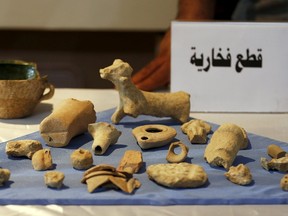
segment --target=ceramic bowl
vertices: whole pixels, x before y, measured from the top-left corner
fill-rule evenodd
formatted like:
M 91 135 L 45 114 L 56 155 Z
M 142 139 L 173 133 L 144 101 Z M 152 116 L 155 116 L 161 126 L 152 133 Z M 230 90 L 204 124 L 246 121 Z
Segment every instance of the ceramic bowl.
M 31 115 L 37 104 L 44 100 L 52 98 L 54 94 L 54 86 L 48 82 L 47 76 L 41 77 L 38 71 L 35 63 L 31 63 L 17 60 L 5 60 L 0 62 L 0 118 L 5 119 L 16 118 L 20 118 L 25 117 Z

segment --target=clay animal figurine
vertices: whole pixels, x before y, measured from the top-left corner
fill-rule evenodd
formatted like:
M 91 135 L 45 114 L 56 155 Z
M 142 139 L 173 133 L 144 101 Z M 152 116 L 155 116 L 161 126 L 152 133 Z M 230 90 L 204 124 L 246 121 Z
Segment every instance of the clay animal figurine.
M 148 92 L 140 90 L 132 83 L 131 79 L 131 75 L 133 70 L 129 64 L 117 58 L 112 65 L 100 70 L 100 74 L 101 78 L 106 79 L 112 82 L 115 86 L 119 93 L 120 98 L 120 102 L 117 109 L 114 113 L 111 118 L 112 122 L 116 124 L 119 123 L 122 118 L 127 115 L 131 116 L 135 118 L 139 115 L 149 115 L 159 117 L 170 117 L 179 121 L 183 123 L 188 121 L 190 110 L 190 96 L 188 93 L 181 91 L 173 93 L 162 93 Z

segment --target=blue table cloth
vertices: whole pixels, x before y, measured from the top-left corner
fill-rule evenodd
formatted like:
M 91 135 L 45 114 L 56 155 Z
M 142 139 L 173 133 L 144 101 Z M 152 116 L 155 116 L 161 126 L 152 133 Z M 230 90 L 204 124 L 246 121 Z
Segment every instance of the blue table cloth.
M 279 185 L 281 178 L 286 174 L 276 171 L 267 171 L 262 168 L 260 162 L 260 157 L 264 157 L 269 158 L 266 152 L 267 145 L 276 144 L 288 152 L 288 144 L 286 143 L 249 133 L 248 134 L 250 144 L 248 149 L 239 151 L 233 165 L 237 165 L 242 162 L 249 167 L 253 176 L 253 181 L 250 185 L 244 186 L 237 185 L 227 180 L 224 174 L 226 170 L 219 168 L 212 167 L 204 161 L 203 156 L 206 145 L 192 145 L 185 134 L 183 134 L 178 123 L 168 118 L 159 118 L 147 116 L 139 116 L 138 118 L 126 117 L 115 127 L 122 132 L 122 134 L 115 145 L 109 147 L 105 154 L 101 156 L 93 155 L 94 165 L 105 163 L 117 167 L 121 158 L 126 150 L 131 149 L 142 151 L 144 163 L 143 167 L 138 174 L 133 175 L 141 181 L 142 186 L 132 194 L 128 194 L 114 189 L 98 190 L 92 193 L 88 193 L 86 185 L 80 182 L 84 171 L 74 170 L 70 162 L 70 156 L 73 151 L 80 147 L 90 150 L 93 140 L 89 133 L 86 133 L 73 138 L 69 145 L 63 148 L 53 148 L 46 145 L 39 132 L 37 132 L 15 139 L 35 139 L 41 141 L 44 148 L 50 148 L 55 168 L 55 170 L 65 173 L 64 186 L 60 189 L 52 189 L 47 187 L 44 183 L 44 175 L 45 171 L 36 171 L 32 169 L 31 160 L 25 158 L 8 158 L 5 152 L 5 143 L 0 143 L 0 167 L 9 169 L 11 172 L 11 178 L 4 186 L 0 187 L 0 204 L 18 204 L 45 205 L 49 204 L 70 205 L 196 205 L 265 204 L 288 204 L 288 192 L 282 191 Z M 148 179 L 146 172 L 146 167 L 152 164 L 161 163 L 167 163 L 165 159 L 169 145 L 159 148 L 145 150 L 141 150 L 131 132 L 133 128 L 146 124 L 162 124 L 174 127 L 177 131 L 177 135 L 174 140 L 179 140 L 186 144 L 189 148 L 189 153 L 186 161 L 192 163 L 201 165 L 208 174 L 208 182 L 203 187 L 191 189 L 171 189 L 163 187 Z M 111 123 L 110 118 L 115 109 L 111 109 L 103 112 L 97 113 L 97 122 L 103 121 Z M 217 129 L 218 125 L 211 124 L 214 132 Z

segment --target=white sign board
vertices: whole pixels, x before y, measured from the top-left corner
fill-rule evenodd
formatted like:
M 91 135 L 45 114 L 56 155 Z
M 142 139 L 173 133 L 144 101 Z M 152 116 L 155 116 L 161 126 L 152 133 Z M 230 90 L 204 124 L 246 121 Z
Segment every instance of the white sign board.
M 196 112 L 288 112 L 288 23 L 273 23 L 203 22 L 180 22 L 174 21 L 172 25 L 171 83 L 171 92 L 182 90 L 191 94 L 191 111 Z

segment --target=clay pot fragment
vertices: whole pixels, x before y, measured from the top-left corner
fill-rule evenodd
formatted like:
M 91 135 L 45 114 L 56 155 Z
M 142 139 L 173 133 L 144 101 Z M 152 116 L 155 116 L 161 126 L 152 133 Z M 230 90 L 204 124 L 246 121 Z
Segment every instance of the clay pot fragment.
M 277 158 L 285 157 L 286 155 L 286 151 L 283 150 L 280 146 L 273 144 L 272 144 L 268 146 L 267 149 L 267 153 L 270 157 L 278 159 Z
M 184 123 L 181 127 L 182 132 L 186 134 L 187 134 L 188 137 L 190 142 L 192 143 L 203 144 L 207 142 L 207 133 L 208 135 L 211 131 L 211 125 L 202 120 L 194 119 L 188 122 Z
M 39 171 L 48 170 L 53 168 L 53 163 L 51 153 L 49 149 L 44 149 L 36 151 L 32 157 L 32 163 L 33 169 Z
M 231 166 L 229 169 L 229 171 L 225 173 L 225 175 L 229 181 L 230 181 L 236 184 L 241 185 L 247 185 L 251 183 L 252 181 L 252 176 L 248 167 L 243 164 L 239 164 L 239 165 L 235 167 L 236 166 Z
M 182 162 L 186 159 L 189 149 L 186 145 L 179 141 L 178 141 L 170 144 L 166 158 L 167 161 L 171 163 L 178 163 Z M 175 148 L 181 148 L 181 152 L 178 154 L 175 153 Z
M 139 145 L 142 149 L 148 149 L 152 148 L 161 147 L 170 143 L 177 134 L 177 132 L 174 128 L 164 125 L 156 124 L 152 124 L 150 125 L 145 125 L 137 127 L 132 130 L 132 133 L 136 139 Z
M 30 159 L 31 159 L 34 153 L 39 150 L 43 149 L 42 145 L 39 141 L 35 140 L 17 140 L 15 141 L 11 141 L 7 142 L 5 150 L 7 155 L 9 156 L 18 157 L 24 156 L 29 158 Z
M 281 172 L 288 172 L 288 157 L 274 158 L 269 161 L 266 158 L 262 157 L 260 159 L 261 165 L 264 169 L 269 170 L 277 170 Z
M 92 146 L 92 150 L 94 154 L 98 155 L 102 155 L 105 153 L 109 146 L 114 144 L 119 140 L 117 139 L 121 136 L 122 132 L 117 130 L 114 126 L 108 123 L 104 122 L 99 122 L 97 123 L 89 124 L 88 126 L 88 130 L 89 132 L 92 136 L 94 140 Z
M 72 152 L 72 154 L 70 156 L 71 161 L 73 168 L 81 170 L 84 170 L 90 168 L 93 164 L 93 157 L 91 152 L 85 149 L 81 148 L 78 149 Z
M 45 183 L 48 187 L 60 189 L 62 187 L 64 178 L 65 178 L 65 176 L 62 172 L 56 171 L 49 171 L 45 173 L 44 177 L 44 181 Z
M 288 191 L 288 174 L 284 175 L 280 181 L 280 186 L 282 190 L 287 191 Z
M 132 150 L 128 150 L 126 151 L 125 151 L 124 155 L 121 160 L 117 169 L 118 171 L 122 171 L 127 172 L 132 174 L 133 173 L 137 173 L 140 169 L 142 167 L 143 163 L 142 153 L 140 151 Z
M 2 186 L 6 183 L 5 182 L 9 181 L 11 173 L 9 169 L 6 169 L 0 168 L 0 186 Z

